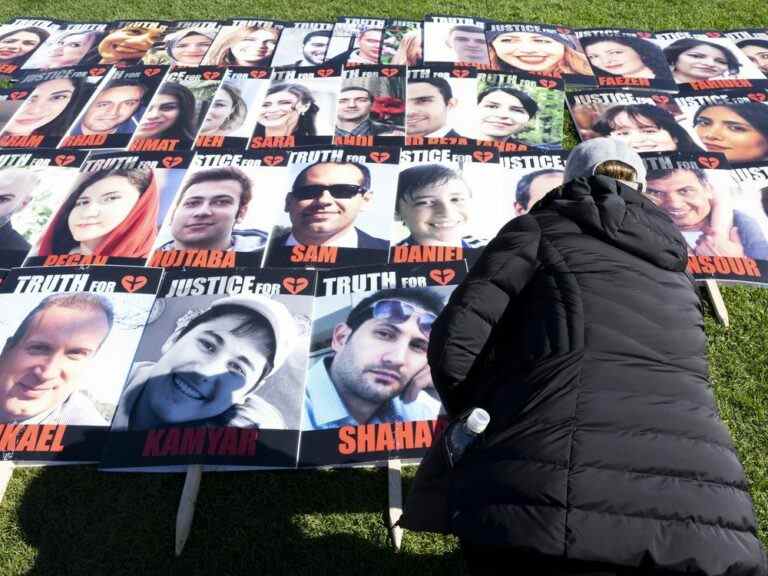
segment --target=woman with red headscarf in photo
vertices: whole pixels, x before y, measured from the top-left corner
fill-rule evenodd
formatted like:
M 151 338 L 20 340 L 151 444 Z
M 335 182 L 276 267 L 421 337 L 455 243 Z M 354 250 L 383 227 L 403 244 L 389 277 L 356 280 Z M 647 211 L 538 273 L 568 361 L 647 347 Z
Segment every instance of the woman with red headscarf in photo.
M 156 238 L 159 209 L 159 193 L 151 169 L 117 169 L 96 172 L 85 177 L 75 188 L 58 210 L 40 241 L 37 256 L 45 256 L 51 254 L 88 254 L 126 258 L 146 258 Z

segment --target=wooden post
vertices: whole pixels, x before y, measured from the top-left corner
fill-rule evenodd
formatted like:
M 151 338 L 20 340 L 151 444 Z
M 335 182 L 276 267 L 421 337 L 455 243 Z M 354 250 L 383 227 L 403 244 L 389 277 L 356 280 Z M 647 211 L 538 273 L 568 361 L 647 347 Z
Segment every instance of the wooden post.
M 715 279 L 706 279 L 705 284 L 707 292 L 714 308 L 715 314 L 717 318 L 724 326 L 729 327 L 730 324 L 728 312 L 723 298 Z
M 7 487 L 11 479 L 14 469 L 14 465 L 13 461 L 0 461 L 0 503 L 2 503 Z
M 389 506 L 388 510 L 389 530 L 393 545 L 396 551 L 400 551 L 403 529 L 396 525 L 403 513 L 401 459 L 388 460 L 388 492 Z
M 175 552 L 176 556 L 180 556 L 190 532 L 195 510 L 196 501 L 199 490 L 202 472 L 202 465 L 196 464 L 188 467 L 177 514 L 176 523 Z

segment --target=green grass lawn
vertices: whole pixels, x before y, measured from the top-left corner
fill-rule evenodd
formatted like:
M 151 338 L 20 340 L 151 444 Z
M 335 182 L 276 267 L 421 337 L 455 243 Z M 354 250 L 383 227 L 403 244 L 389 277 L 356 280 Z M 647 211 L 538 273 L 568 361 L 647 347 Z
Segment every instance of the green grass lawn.
M 181 559 L 173 558 L 175 512 L 183 481 L 182 475 L 117 475 L 96 472 L 91 466 L 17 470 L 0 509 L 0 574 L 140 575 L 157 573 L 200 574 L 401 574 L 459 573 L 460 558 L 454 539 L 406 532 L 402 552 L 396 555 L 391 549 L 382 517 L 387 503 L 386 474 L 383 470 L 352 470 L 218 474 L 204 475 L 192 534 Z M 136 0 L 119 4 L 105 0 L 13 0 L 0 3 L 0 20 L 18 16 L 43 16 L 66 19 L 221 19 L 237 16 L 257 16 L 299 20 L 330 19 L 346 14 L 419 18 L 430 12 L 475 15 L 502 20 L 556 23 L 574 26 L 610 26 L 654 29 L 768 27 L 764 2 L 740 0 L 696 0 L 619 2 L 615 0 L 484 2 L 428 2 L 420 0 L 404 3 L 364 0 L 354 3 L 336 0 L 313 3 L 219 0 Z M 763 541 L 768 546 L 768 290 L 744 287 L 723 288 L 732 322 L 730 330 L 716 323 L 709 313 L 706 320 L 712 376 L 721 413 L 730 428 L 750 481 Z M 566 124 L 566 145 L 571 147 L 576 141 L 570 120 Z M 406 481 L 414 475 L 412 467 L 406 473 Z

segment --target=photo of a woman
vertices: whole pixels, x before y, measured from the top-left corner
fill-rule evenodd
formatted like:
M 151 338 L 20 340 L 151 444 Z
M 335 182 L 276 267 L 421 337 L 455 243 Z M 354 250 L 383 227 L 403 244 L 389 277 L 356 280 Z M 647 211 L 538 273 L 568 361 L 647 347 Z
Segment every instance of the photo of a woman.
M 529 122 L 536 114 L 539 108 L 536 102 L 525 92 L 510 86 L 495 86 L 481 91 L 477 97 L 477 125 L 479 133 L 478 139 L 503 142 L 513 137 L 527 127 Z
M 200 128 L 200 135 L 217 135 L 226 136 L 235 132 L 243 125 L 248 113 L 247 105 L 238 88 L 231 84 L 224 82 L 216 93 Z
M 737 75 L 741 66 L 735 55 L 725 47 L 712 42 L 691 38 L 683 38 L 672 43 L 663 50 L 675 80 L 678 84 L 709 80 L 715 78 L 732 77 Z
M 186 142 L 191 142 L 194 138 L 196 130 L 195 115 L 195 99 L 193 93 L 186 87 L 178 83 L 169 82 L 162 85 L 145 112 L 135 134 L 135 138 L 176 139 Z
M 39 53 L 34 56 L 36 63 L 33 67 L 29 61 L 26 67 L 34 68 L 53 69 L 71 66 L 97 64 L 100 58 L 97 47 L 104 33 L 97 31 L 88 31 L 80 32 L 76 31 L 62 34 L 46 44 L 45 51 L 44 59 L 39 58 Z
M 735 163 L 755 161 L 762 161 L 768 159 L 768 106 L 750 101 L 749 103 L 704 105 L 695 112 L 693 123 L 697 134 L 708 151 L 723 153 L 730 162 Z
M 127 25 L 111 32 L 99 43 L 98 50 L 101 57 L 100 64 L 116 64 L 127 65 L 139 63 L 149 49 L 157 42 L 161 40 L 164 32 L 158 28 Z
M 526 32 L 487 31 L 486 35 L 492 69 L 503 71 L 518 70 L 558 77 L 564 74 L 593 75 L 592 70 L 585 55 L 579 52 L 575 44 L 568 37 L 552 32 L 543 31 L 534 33 Z
M 3 134 L 20 135 L 41 134 L 52 136 L 63 136 L 82 106 L 85 96 L 80 82 L 70 78 L 59 78 L 39 83 L 4 127 Z
M 390 43 L 389 48 L 391 53 L 388 64 L 397 65 L 415 66 L 423 64 L 422 33 L 422 29 L 415 29 L 409 31 L 402 36 L 398 46 L 394 47 Z M 386 53 L 388 48 L 386 37 L 382 43 L 382 53 Z
M 616 76 L 653 79 L 660 77 L 668 77 L 669 73 L 667 65 L 660 48 L 643 39 L 627 36 L 616 36 L 594 35 L 580 38 L 581 44 L 592 67 L 594 72 Z
M 268 89 L 260 107 L 257 124 L 254 134 L 258 136 L 317 136 L 317 131 L 315 119 L 319 110 L 314 98 L 309 90 L 301 84 L 293 83 L 280 83 L 272 86 Z
M 273 54 L 280 35 L 280 29 L 272 27 L 248 26 L 250 27 L 239 27 L 227 32 L 222 32 L 215 42 L 205 60 L 205 64 L 220 66 L 268 66 Z
M 670 152 L 691 153 L 702 152 L 701 148 L 695 143 L 693 139 L 667 110 L 648 104 L 617 105 L 604 112 L 593 124 L 592 129 L 597 135 L 614 137 L 623 140 L 639 153 L 646 152 Z
M 25 28 L 13 29 L 0 34 L 0 65 L 14 65 L 21 66 L 33 52 L 44 42 L 48 39 L 50 33 L 46 29 L 35 27 L 23 27 Z
M 165 36 L 163 44 L 152 49 L 143 59 L 144 64 L 171 64 L 177 67 L 194 67 L 199 66 L 212 44 L 217 33 L 217 29 L 205 28 L 183 28 Z
M 116 169 L 96 172 L 85 176 L 69 195 L 55 215 L 40 240 L 36 255 L 43 256 L 51 254 L 89 254 L 129 258 L 146 258 L 156 238 L 159 209 L 159 194 L 151 169 Z

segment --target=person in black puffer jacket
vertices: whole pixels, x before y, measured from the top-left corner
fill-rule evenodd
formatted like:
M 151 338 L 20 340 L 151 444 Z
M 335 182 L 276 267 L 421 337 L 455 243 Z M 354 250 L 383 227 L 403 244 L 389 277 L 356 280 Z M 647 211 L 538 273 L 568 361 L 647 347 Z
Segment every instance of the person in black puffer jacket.
M 687 245 L 668 216 L 640 193 L 646 172 L 639 156 L 621 142 L 599 137 L 577 146 L 566 161 L 565 185 L 550 192 L 527 214 L 510 221 L 490 243 L 433 326 L 428 353 L 433 380 L 452 418 L 477 405 L 489 411 L 492 419 L 483 437 L 450 469 L 437 441 L 417 472 L 401 524 L 408 528 L 452 532 L 458 536 L 471 574 L 681 574 L 765 576 L 768 572 L 745 476 L 725 426 L 719 418 L 708 378 L 706 342 L 701 306 L 691 278 L 686 272 Z

